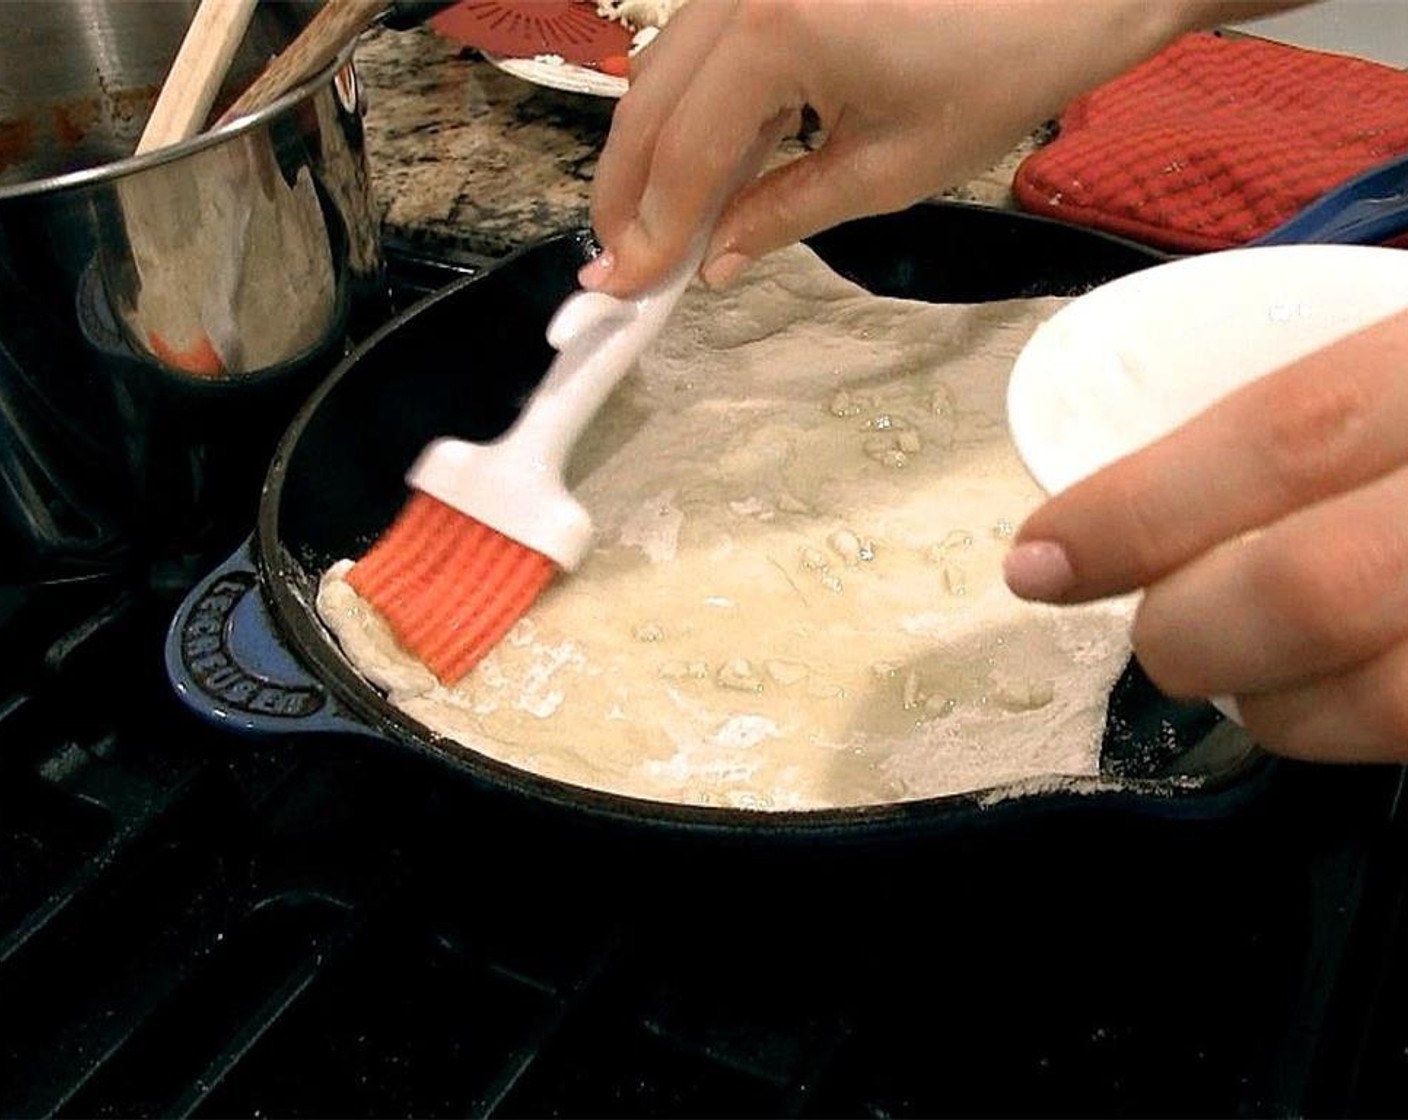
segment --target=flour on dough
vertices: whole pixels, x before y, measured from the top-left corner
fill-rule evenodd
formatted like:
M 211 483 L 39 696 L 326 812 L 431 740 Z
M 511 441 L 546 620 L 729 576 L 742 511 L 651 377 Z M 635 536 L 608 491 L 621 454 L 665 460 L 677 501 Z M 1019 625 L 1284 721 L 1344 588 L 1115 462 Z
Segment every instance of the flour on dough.
M 342 580 L 346 562 L 324 574 L 316 607 L 352 662 L 404 712 L 435 732 L 513 766 L 568 783 L 649 800 L 774 810 L 850 807 L 986 789 L 1026 779 L 1096 773 L 1107 697 L 1128 656 L 1129 600 L 1058 609 L 1023 603 L 1007 592 L 999 568 L 1013 530 L 1043 498 L 1010 445 L 1003 417 L 1007 371 L 1030 333 L 1062 303 L 1054 298 L 956 307 L 875 297 L 837 275 L 800 245 L 760 261 L 730 292 L 688 291 L 661 338 L 599 414 L 575 452 L 569 482 L 597 524 L 595 547 L 577 573 L 560 577 L 492 654 L 452 689 L 399 649 L 382 621 Z

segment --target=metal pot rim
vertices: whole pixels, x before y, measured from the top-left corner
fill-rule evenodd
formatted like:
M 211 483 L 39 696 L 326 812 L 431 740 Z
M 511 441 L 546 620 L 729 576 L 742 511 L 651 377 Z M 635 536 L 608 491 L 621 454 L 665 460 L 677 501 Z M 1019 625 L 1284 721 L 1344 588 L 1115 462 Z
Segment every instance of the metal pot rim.
M 353 42 L 345 47 L 324 69 L 265 107 L 218 128 L 140 156 L 132 156 L 86 168 L 0 187 L 0 202 L 81 187 L 126 177 L 216 146 L 262 127 L 294 105 L 306 99 L 330 82 L 333 76 L 351 61 L 357 44 Z

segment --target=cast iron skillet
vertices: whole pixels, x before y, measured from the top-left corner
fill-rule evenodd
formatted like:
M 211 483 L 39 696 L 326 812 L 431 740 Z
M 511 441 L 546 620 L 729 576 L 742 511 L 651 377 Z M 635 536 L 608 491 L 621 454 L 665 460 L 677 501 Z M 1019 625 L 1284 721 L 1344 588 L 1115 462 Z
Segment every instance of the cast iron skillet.
M 574 274 L 589 252 L 586 234 L 566 234 L 526 249 L 478 277 L 450 285 L 390 321 L 338 367 L 294 418 L 268 471 L 255 535 L 189 595 L 170 626 L 166 655 L 169 674 L 180 696 L 200 714 L 234 728 L 260 733 L 349 732 L 415 753 L 482 790 L 606 822 L 697 832 L 808 839 L 900 835 L 1095 803 L 1156 815 L 1217 816 L 1237 808 L 1264 782 L 1272 762 L 1207 704 L 1176 704 L 1159 695 L 1132 663 L 1114 689 L 1102 751 L 1101 776 L 1053 791 L 1011 789 L 870 807 L 783 813 L 667 804 L 609 795 L 528 774 L 441 739 L 394 708 L 347 663 L 311 607 L 318 576 L 332 561 L 363 555 L 407 499 L 402 472 L 427 441 L 444 433 L 482 441 L 503 431 L 552 356 L 543 334 L 552 311 L 575 288 Z M 876 293 L 952 303 L 1072 293 L 1167 259 L 1152 249 L 1027 215 L 955 203 L 931 203 L 897 214 L 851 222 L 815 238 L 812 244 L 835 269 Z

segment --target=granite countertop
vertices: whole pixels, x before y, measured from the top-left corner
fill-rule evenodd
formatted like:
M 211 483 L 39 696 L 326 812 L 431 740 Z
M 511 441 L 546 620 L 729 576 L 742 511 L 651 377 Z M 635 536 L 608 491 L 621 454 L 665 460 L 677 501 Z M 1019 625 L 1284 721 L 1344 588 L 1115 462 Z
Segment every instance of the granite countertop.
M 422 27 L 403 31 L 374 29 L 360 43 L 355 60 L 366 95 L 366 144 L 376 202 L 382 213 L 385 236 L 419 246 L 495 258 L 563 230 L 587 226 L 590 188 L 596 159 L 609 127 L 615 100 L 544 88 L 505 73 L 478 55 Z M 1009 205 L 1012 172 L 1036 142 L 1035 138 L 1016 149 L 988 173 L 944 196 L 997 205 Z M 797 140 L 779 158 L 798 154 L 803 141 Z

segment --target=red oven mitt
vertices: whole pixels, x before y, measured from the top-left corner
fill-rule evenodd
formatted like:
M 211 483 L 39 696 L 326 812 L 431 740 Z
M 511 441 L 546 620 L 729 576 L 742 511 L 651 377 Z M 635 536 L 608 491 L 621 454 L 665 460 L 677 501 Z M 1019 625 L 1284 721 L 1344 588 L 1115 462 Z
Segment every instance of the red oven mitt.
M 1014 179 L 1014 194 L 1020 208 L 1075 224 L 1087 225 L 1174 251 L 1207 251 L 1240 245 L 1273 229 L 1332 187 L 1408 149 L 1408 73 L 1363 60 L 1263 41 L 1197 33 L 1185 36 L 1133 70 L 1073 101 L 1062 116 L 1058 138 L 1023 161 Z

